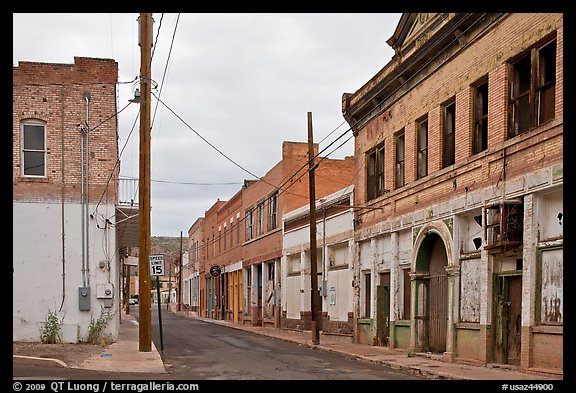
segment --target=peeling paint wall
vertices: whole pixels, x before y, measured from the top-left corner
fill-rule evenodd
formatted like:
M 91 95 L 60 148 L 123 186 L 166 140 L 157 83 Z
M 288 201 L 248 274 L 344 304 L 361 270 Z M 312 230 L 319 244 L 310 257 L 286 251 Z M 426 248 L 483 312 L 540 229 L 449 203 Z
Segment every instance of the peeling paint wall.
M 460 285 L 461 289 L 460 296 L 460 322 L 480 322 L 480 290 L 481 258 L 461 261 L 461 281 Z
M 544 323 L 563 323 L 563 249 L 561 248 L 542 252 L 541 273 L 541 300 L 540 321 Z

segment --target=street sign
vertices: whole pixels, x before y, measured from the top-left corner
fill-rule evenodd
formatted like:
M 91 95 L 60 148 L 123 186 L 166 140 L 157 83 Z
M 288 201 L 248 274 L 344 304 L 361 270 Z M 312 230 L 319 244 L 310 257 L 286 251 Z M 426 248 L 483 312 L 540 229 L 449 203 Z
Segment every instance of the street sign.
M 150 256 L 149 254 L 150 275 L 153 276 L 163 276 L 164 274 L 164 255 L 162 254 L 151 254 Z
M 209 270 L 209 273 L 211 277 L 216 278 L 220 276 L 221 272 L 221 268 L 217 265 L 212 265 Z

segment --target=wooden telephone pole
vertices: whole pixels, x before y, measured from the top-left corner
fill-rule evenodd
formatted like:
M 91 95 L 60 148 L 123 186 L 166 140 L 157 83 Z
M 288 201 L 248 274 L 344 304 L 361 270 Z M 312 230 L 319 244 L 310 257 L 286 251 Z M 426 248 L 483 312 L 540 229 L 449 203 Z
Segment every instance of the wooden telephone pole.
M 318 289 L 317 258 L 316 225 L 315 192 L 315 181 L 314 170 L 318 167 L 314 163 L 314 150 L 312 128 L 312 113 L 308 111 L 308 143 L 309 169 L 310 219 L 310 263 L 311 289 L 312 337 L 312 342 L 317 345 L 320 343 L 319 334 L 319 330 L 321 323 L 319 308 L 321 299 Z
M 150 121 L 151 107 L 150 103 L 151 93 L 151 68 L 152 26 L 152 13 L 141 13 L 139 18 L 141 57 L 140 84 L 141 95 L 140 108 L 140 150 L 139 173 L 139 303 L 139 352 L 151 352 L 151 286 L 149 264 L 149 257 L 151 249 L 150 218 L 150 144 L 151 128 Z

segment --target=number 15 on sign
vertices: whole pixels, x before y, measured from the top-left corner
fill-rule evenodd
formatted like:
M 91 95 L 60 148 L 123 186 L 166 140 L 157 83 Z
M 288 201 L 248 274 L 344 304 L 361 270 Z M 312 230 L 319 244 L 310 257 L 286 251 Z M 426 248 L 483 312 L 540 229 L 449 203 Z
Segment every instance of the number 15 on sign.
M 150 271 L 151 276 L 160 276 L 164 275 L 164 255 L 162 254 L 151 254 L 153 255 L 149 255 L 149 259 Z

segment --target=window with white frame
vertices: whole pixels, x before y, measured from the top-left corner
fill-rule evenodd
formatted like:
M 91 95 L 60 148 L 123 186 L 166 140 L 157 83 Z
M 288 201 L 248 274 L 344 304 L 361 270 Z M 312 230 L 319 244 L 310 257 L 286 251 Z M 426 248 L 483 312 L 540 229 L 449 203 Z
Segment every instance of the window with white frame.
M 47 155 L 46 140 L 46 125 L 38 121 L 27 121 L 22 123 L 22 145 L 21 158 L 22 174 L 23 176 L 46 177 L 46 159 Z

